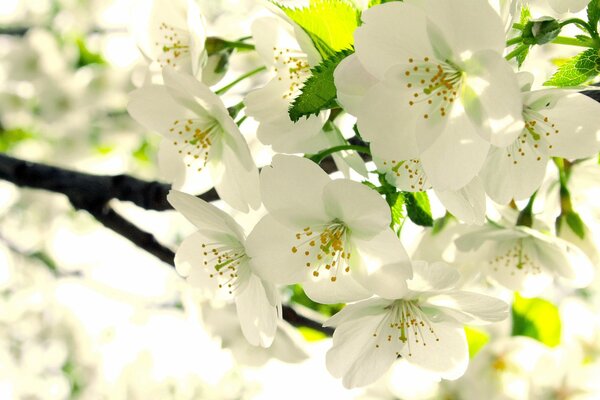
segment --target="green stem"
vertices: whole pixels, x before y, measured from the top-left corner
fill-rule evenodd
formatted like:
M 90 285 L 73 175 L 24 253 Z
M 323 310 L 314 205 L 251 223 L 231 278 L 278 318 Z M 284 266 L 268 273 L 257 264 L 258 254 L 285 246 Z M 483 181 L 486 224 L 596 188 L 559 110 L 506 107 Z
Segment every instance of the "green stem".
M 525 25 L 520 24 L 518 23 L 514 23 L 512 26 L 512 28 L 520 30 L 523 30 L 525 26 Z
M 324 150 L 316 154 L 309 157 L 311 160 L 318 164 L 325 158 L 330 155 L 337 152 L 341 151 L 350 150 L 354 150 L 361 153 L 371 155 L 370 149 L 368 147 L 359 145 L 353 145 L 347 144 L 349 145 L 343 145 L 335 146 L 331 148 Z
M 516 224 L 518 226 L 522 226 L 531 227 L 533 223 L 533 215 L 532 211 L 533 205 L 537 194 L 536 190 L 530 198 L 528 203 L 523 210 L 521 210 L 518 216 Z
M 526 45 L 523 45 L 519 46 L 508 54 L 505 57 L 506 60 L 511 60 L 511 59 L 516 57 L 521 53 L 527 49 L 529 47 Z
M 216 90 L 215 93 L 219 95 L 226 93 L 226 92 L 237 84 L 245 79 L 250 77 L 256 74 L 266 70 L 266 67 L 263 66 L 255 69 L 241 76 L 232 82 L 225 86 L 220 89 Z
M 558 36 L 551 42 L 549 43 L 567 45 L 582 47 L 593 47 L 593 40 L 592 43 L 586 43 L 581 40 L 576 38 L 572 38 L 568 37 Z
M 577 25 L 580 29 L 584 30 L 589 33 L 592 37 L 597 37 L 597 33 L 594 31 L 589 23 L 581 19 L 577 18 L 571 18 L 561 22 L 560 25 L 561 28 L 569 24 L 573 24 Z
M 247 43 L 244 42 L 240 40 L 238 41 L 227 41 L 223 40 L 223 45 L 228 48 L 231 48 L 239 50 L 255 50 L 255 45 Z
M 505 42 L 507 47 L 521 42 L 522 41 L 522 37 L 518 36 L 518 37 L 513 38 Z
M 237 121 L 236 120 L 236 124 L 238 127 L 241 126 L 242 123 L 246 120 L 247 116 L 245 115 L 242 117 Z

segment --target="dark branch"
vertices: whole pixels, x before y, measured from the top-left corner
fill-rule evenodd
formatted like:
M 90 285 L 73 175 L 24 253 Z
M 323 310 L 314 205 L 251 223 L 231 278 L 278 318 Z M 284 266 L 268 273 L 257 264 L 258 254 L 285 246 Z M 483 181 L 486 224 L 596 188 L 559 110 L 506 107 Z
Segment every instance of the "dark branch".
M 131 202 L 142 208 L 149 210 L 163 211 L 173 209 L 166 199 L 170 185 L 154 181 L 150 182 L 142 180 L 126 175 L 94 175 L 17 159 L 4 154 L 0 154 L 0 179 L 9 181 L 18 186 L 46 190 L 63 194 L 75 201 L 81 201 L 87 205 L 99 208 L 105 206 L 112 199 Z M 219 200 L 216 190 L 212 189 L 199 197 L 208 202 Z
M 145 209 L 162 211 L 172 209 L 166 199 L 169 189 L 168 185 L 157 182 L 148 182 L 127 175 L 107 176 L 88 174 L 17 159 L 0 153 L 0 179 L 11 182 L 18 186 L 45 190 L 66 195 L 74 207 L 79 210 L 85 210 L 106 227 L 112 230 L 174 268 L 174 252 L 159 243 L 153 235 L 142 230 L 121 216 L 110 207 L 108 202 L 113 199 L 132 202 Z M 283 306 L 283 318 L 294 326 L 305 326 L 329 335 L 333 334 L 333 329 L 323 327 L 317 322 L 300 314 L 289 306 Z M 198 197 L 210 202 L 218 199 L 216 192 L 212 190 Z

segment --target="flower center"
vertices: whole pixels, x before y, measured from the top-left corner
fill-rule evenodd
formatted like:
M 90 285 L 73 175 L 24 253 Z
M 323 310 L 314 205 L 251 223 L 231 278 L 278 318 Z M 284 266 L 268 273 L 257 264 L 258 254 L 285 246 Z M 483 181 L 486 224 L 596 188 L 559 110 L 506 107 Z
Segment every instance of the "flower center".
M 290 49 L 279 49 L 273 46 L 274 54 L 274 63 L 278 81 L 289 81 L 289 85 L 286 92 L 283 94 L 282 98 L 290 101 L 297 96 L 303 83 L 310 75 L 310 66 L 308 63 L 306 54 L 302 53 L 301 51 Z
M 425 57 L 422 62 L 411 58 L 408 59 L 408 63 L 406 69 L 401 77 L 407 88 L 413 90 L 411 98 L 408 102 L 410 107 L 416 107 L 420 105 L 420 109 L 425 108 L 422 118 L 428 119 L 434 116 L 445 117 L 449 112 L 453 104 L 459 95 L 463 79 L 463 73 L 454 65 L 450 61 L 440 62 L 432 62 L 429 57 Z
M 182 56 L 190 54 L 190 48 L 189 44 L 190 40 L 189 33 L 184 30 L 172 27 L 163 22 L 159 25 L 160 39 L 154 43 L 159 50 L 158 61 L 161 67 L 169 66 L 176 67 L 178 62 L 182 60 Z
M 348 247 L 348 229 L 342 222 L 335 220 L 328 224 L 323 226 L 306 227 L 302 232 L 296 233 L 297 244 L 290 249 L 293 254 L 297 254 L 306 258 L 306 267 L 313 269 L 312 275 L 317 278 L 323 273 L 329 273 L 331 282 L 336 282 L 338 274 L 350 272 L 349 260 L 351 256 L 351 252 L 346 250 Z
M 184 156 L 187 167 L 194 165 L 199 172 L 206 166 L 210 148 L 218 131 L 218 123 L 215 121 L 208 123 L 197 120 L 189 119 L 187 120 L 175 120 L 172 126 L 169 130 L 177 139 L 172 142 L 178 148 L 178 152 Z
M 383 163 L 384 167 L 389 168 L 391 172 L 395 175 L 396 186 L 404 190 L 415 191 L 423 191 L 430 188 L 427 178 L 420 162 L 418 159 L 410 159 L 412 160 L 398 161 L 394 160 L 390 161 L 384 161 Z
M 386 346 L 391 346 L 396 351 L 396 355 L 400 357 L 400 350 L 405 344 L 408 348 L 408 357 L 412 356 L 412 349 L 416 346 L 422 346 L 426 347 L 428 343 L 439 342 L 439 338 L 436 334 L 430 321 L 415 300 L 397 300 L 387 307 L 388 311 L 386 318 L 383 319 L 373 334 L 375 341 L 375 348 L 379 349 Z
M 240 279 L 240 274 L 243 275 L 247 272 L 244 268 L 245 262 L 248 258 L 245 253 L 245 249 L 241 246 L 232 246 L 220 243 L 204 243 L 201 245 L 204 258 L 204 266 L 209 272 L 209 277 L 216 280 L 218 289 L 226 289 L 230 295 L 239 287 Z
M 558 135 L 560 131 L 556 126 L 556 124 L 547 117 L 536 111 L 528 107 L 524 108 L 523 115 L 525 122 L 525 129 L 514 144 L 525 144 L 527 141 L 534 149 L 545 150 L 552 150 L 553 146 L 546 139 L 554 135 Z M 521 156 L 525 156 L 524 150 L 520 147 L 518 150 Z M 537 157 L 538 162 L 542 157 Z M 512 163 L 517 164 L 516 159 Z
M 488 262 L 492 268 L 496 273 L 501 268 L 511 269 L 510 274 L 514 276 L 518 270 L 527 274 L 537 274 L 541 273 L 541 268 L 533 258 L 528 255 L 523 246 L 523 239 L 518 239 L 513 246 L 508 249 L 505 253 L 501 253 Z

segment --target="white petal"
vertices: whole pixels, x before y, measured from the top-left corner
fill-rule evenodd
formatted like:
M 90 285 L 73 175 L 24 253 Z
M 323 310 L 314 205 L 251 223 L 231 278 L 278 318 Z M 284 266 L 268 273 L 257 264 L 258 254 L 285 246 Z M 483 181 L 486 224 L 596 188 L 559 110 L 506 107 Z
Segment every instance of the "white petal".
M 421 147 L 421 142 L 424 138 L 422 145 L 427 146 L 426 136 L 430 136 L 425 125 L 417 138 L 420 147 L 423 151 L 420 157 L 422 165 L 433 188 L 440 190 L 456 190 L 465 186 L 477 175 L 485 160 L 490 145 L 478 135 L 476 128 L 465 114 L 461 114 L 457 103 L 453 108 L 453 112 L 443 131 L 439 134 L 435 133 L 438 137 L 427 147 Z M 460 114 L 454 115 L 455 110 Z
M 560 13 L 565 13 L 567 12 L 576 13 L 582 10 L 589 2 L 589 0 L 548 0 L 548 4 L 552 7 L 555 12 Z
M 370 297 L 373 294 L 356 281 L 352 273 L 347 273 L 344 271 L 339 271 L 336 275 L 336 282 L 331 281 L 328 273 L 322 273 L 318 278 L 311 275 L 302 284 L 305 292 L 309 298 L 316 302 L 324 304 L 332 304 L 352 302 L 362 300 Z
M 600 104 L 587 96 L 577 93 L 569 93 L 558 98 L 554 106 L 549 109 L 540 110 L 540 113 L 549 119 L 549 123 L 553 123 L 559 132 L 550 131 L 550 135 L 544 137 L 553 147 L 547 151 L 552 156 L 575 159 L 590 157 L 596 155 L 600 149 Z
M 398 237 L 388 228 L 373 238 L 366 240 L 352 237 L 354 251 L 350 260 L 352 273 L 363 286 L 379 296 L 388 299 L 396 299 L 401 298 L 407 293 L 407 279 L 412 278 L 412 269 L 410 260 Z
M 474 54 L 472 58 L 467 65 L 467 77 L 465 83 L 465 90 L 462 99 L 466 112 L 478 127 L 478 133 L 492 144 L 498 146 L 505 146 L 513 142 L 522 131 L 524 127 L 522 113 L 523 107 L 517 77 L 508 63 L 501 54 L 489 50 L 485 50 Z
M 190 35 L 190 53 L 192 65 L 192 74 L 195 76 L 202 76 L 202 62 L 206 56 L 205 52 L 206 32 L 206 24 L 203 18 L 197 3 L 192 0 L 188 0 L 187 3 L 188 10 L 187 15 L 187 25 Z
M 264 144 L 272 146 L 273 150 L 284 153 L 301 153 L 308 154 L 315 153 L 328 147 L 328 141 L 322 128 L 329 115 L 329 111 L 321 113 L 317 116 L 312 115 L 307 118 L 301 118 L 296 124 L 290 120 L 287 112 L 278 116 L 278 119 L 260 123 L 257 132 L 258 139 Z
M 415 129 L 416 113 L 408 108 L 408 93 L 384 82 L 381 82 L 371 87 L 366 93 L 360 107 L 356 112 L 358 127 L 363 137 L 371 143 L 371 149 L 374 155 L 389 162 L 393 160 L 399 161 L 417 158 L 419 154 L 415 137 Z
M 195 117 L 194 113 L 176 102 L 165 87 L 156 85 L 148 85 L 132 92 L 130 95 L 130 100 L 127 107 L 129 114 L 138 122 L 148 129 L 159 133 L 169 140 L 174 139 L 169 130 L 172 127 L 175 120 L 183 120 Z
M 512 199 L 521 200 L 530 197 L 541 183 L 545 174 L 548 157 L 539 151 L 531 142 L 524 133 L 515 143 L 504 148 L 492 147 L 480 174 L 481 179 L 490 198 L 500 204 L 508 204 Z
M 487 1 L 470 0 L 439 1 L 410 1 L 409 3 L 419 6 L 427 16 L 428 20 L 427 29 L 430 39 L 435 47 L 447 48 L 451 50 L 452 54 L 440 54 L 440 57 L 449 58 L 455 62 L 465 58 L 469 55 L 480 50 L 491 49 L 501 54 L 505 46 L 505 35 L 502 21 Z M 441 48 L 437 53 L 442 53 Z M 443 42 L 443 45 L 438 42 Z
M 426 29 L 426 14 L 420 9 L 411 4 L 405 3 L 391 2 L 367 9 L 360 15 L 363 23 L 355 32 L 355 47 L 357 55 L 364 68 L 376 78 L 381 80 L 389 68 L 395 65 L 408 63 L 408 58 L 421 59 L 433 55 Z
M 442 262 L 429 263 L 422 261 L 413 261 L 413 278 L 408 281 L 408 288 L 412 291 L 418 292 L 435 291 L 443 291 L 454 287 L 460 279 L 460 275 L 456 269 Z
M 344 110 L 353 115 L 357 115 L 360 109 L 361 102 L 365 94 L 371 86 L 375 85 L 377 81 L 372 75 L 367 72 L 360 62 L 356 54 L 352 54 L 340 62 L 334 72 L 334 80 L 337 91 L 337 99 L 344 109 Z
M 280 319 L 278 322 L 278 327 L 275 338 L 270 349 L 271 353 L 278 359 L 286 363 L 298 363 L 308 358 L 309 356 L 304 348 L 305 346 L 305 340 L 298 332 L 298 330 L 286 322 Z
M 243 142 L 237 149 L 232 146 L 236 144 L 236 140 L 231 139 L 235 136 L 225 137 L 221 146 L 221 152 L 217 158 L 216 154 L 210 154 L 209 164 L 211 175 L 215 188 L 221 199 L 228 203 L 231 206 L 243 212 L 247 212 L 249 206 L 255 209 L 260 208 L 260 192 L 258 170 L 252 161 L 247 162 L 247 158 L 250 157 L 249 150 L 240 133 L 236 133 L 237 139 Z M 213 143 L 213 148 L 216 149 L 217 143 Z M 244 153 L 248 157 L 243 157 Z
M 385 308 L 391 304 L 391 301 L 379 298 L 373 298 L 362 301 L 346 305 L 345 307 L 327 320 L 323 325 L 326 327 L 336 327 L 341 325 L 342 323 L 367 316 L 381 315 L 385 312 Z
M 332 180 L 324 187 L 323 194 L 323 200 L 327 214 L 332 220 L 337 218 L 341 221 L 350 229 L 353 237 L 361 237 L 366 239 L 370 238 L 388 228 L 391 221 L 390 211 L 384 199 L 375 191 L 360 183 L 346 179 Z
M 396 359 L 396 353 L 383 348 L 375 348 L 376 340 L 373 336 L 382 320 L 384 315 L 375 315 L 361 318 L 347 322 L 337 328 L 333 338 L 334 346 L 327 352 L 326 359 L 327 370 L 335 377 L 343 377 L 343 383 L 346 388 L 351 388 L 366 385 L 373 382 L 385 373 Z
M 475 177 L 468 185 L 456 191 L 435 191 L 436 195 L 447 210 L 460 220 L 467 224 L 476 224 L 480 225 L 485 222 L 486 204 L 485 192 L 482 184 L 479 178 Z
M 440 294 L 428 298 L 424 302 L 422 307 L 427 307 L 431 306 L 442 312 L 462 324 L 479 324 L 502 321 L 508 317 L 508 305 L 504 302 L 493 297 L 487 296 L 472 292 L 460 291 L 455 292 Z
M 210 190 L 213 186 L 209 171 L 207 168 L 199 172 L 197 171 L 197 167 L 188 167 L 185 159 L 179 152 L 179 147 L 170 140 L 163 138 L 160 143 L 158 153 L 158 164 L 161 177 L 167 181 L 172 183 L 172 188 L 178 190 L 188 193 L 196 194 L 200 194 Z
M 467 340 L 463 328 L 452 323 L 445 323 L 431 323 L 431 327 L 435 333 L 433 334 L 426 329 L 422 329 L 423 336 L 419 336 L 419 342 L 415 343 L 414 338 L 408 341 L 401 352 L 401 355 L 410 363 L 429 371 L 434 372 L 444 379 L 453 380 L 458 378 L 463 375 L 468 365 L 469 357 Z
M 497 241 L 497 242 L 527 237 L 527 233 L 517 229 L 507 229 L 499 228 L 489 225 L 484 225 L 483 227 L 476 229 L 471 232 L 464 234 L 455 240 L 455 244 L 460 251 L 473 251 L 479 249 L 486 241 Z
M 194 196 L 181 192 L 175 190 L 171 190 L 166 198 L 173 207 L 182 214 L 202 232 L 208 236 L 221 236 L 226 235 L 236 237 L 241 244 L 244 240 L 244 236 L 242 228 L 234 221 L 232 217 L 216 207 Z
M 267 210 L 277 219 L 291 228 L 302 228 L 319 223 L 329 222 L 323 203 L 322 196 L 325 185 L 330 182 L 329 176 L 314 163 L 308 159 L 292 156 L 276 155 L 273 159 L 271 167 L 264 167 L 261 172 L 261 192 L 263 201 Z
M 308 275 L 307 269 L 304 265 L 304 260 L 297 254 L 293 254 L 291 248 L 298 243 L 295 234 L 296 232 L 279 223 L 273 216 L 267 215 L 260 220 L 249 235 L 246 241 L 246 251 L 252 260 L 252 268 L 254 272 L 267 281 L 280 284 L 295 284 L 306 280 Z
M 251 274 L 245 288 L 236 297 L 236 305 L 238 317 L 241 325 L 242 331 L 249 343 L 255 346 L 269 347 L 273 341 L 277 327 L 277 307 L 272 305 L 269 300 L 262 282 L 256 275 Z

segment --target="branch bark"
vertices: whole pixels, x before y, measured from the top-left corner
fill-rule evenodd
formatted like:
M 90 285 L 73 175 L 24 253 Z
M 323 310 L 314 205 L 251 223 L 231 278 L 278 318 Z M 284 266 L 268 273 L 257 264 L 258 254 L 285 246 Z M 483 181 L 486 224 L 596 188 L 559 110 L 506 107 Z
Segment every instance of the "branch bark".
M 173 209 L 166 199 L 170 186 L 156 181 L 149 182 L 126 175 L 95 175 L 22 160 L 0 153 L 0 179 L 11 182 L 17 186 L 44 190 L 65 195 L 76 210 L 85 210 L 106 227 L 112 230 L 172 267 L 174 267 L 174 252 L 158 242 L 153 235 L 140 229 L 115 211 L 108 202 L 112 200 L 129 201 L 144 209 L 162 211 Z M 290 306 L 283 306 L 283 318 L 292 325 L 308 327 L 329 335 L 333 335 L 333 329 L 324 327 L 320 323 L 300 314 Z M 212 189 L 199 197 L 208 202 L 219 200 L 217 192 Z

